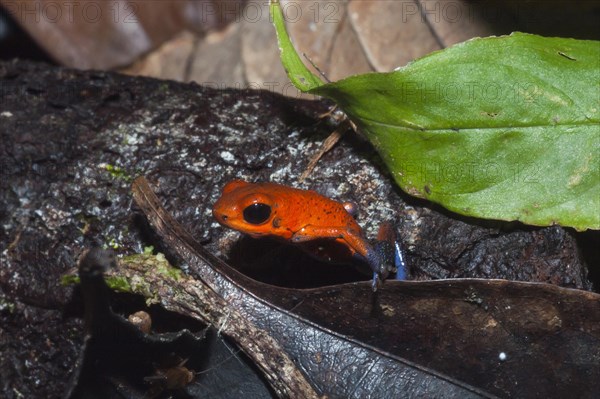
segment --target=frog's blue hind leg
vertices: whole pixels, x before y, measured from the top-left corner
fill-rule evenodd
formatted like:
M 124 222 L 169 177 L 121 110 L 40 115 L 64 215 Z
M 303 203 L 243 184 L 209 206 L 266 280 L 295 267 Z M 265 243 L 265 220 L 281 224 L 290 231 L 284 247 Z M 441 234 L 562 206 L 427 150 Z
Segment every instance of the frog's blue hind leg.
M 395 240 L 394 245 L 394 263 L 396 270 L 395 279 L 400 280 L 405 280 L 407 276 L 406 264 L 405 264 L 403 252 L 399 242 Z
M 388 264 L 391 266 L 391 246 L 386 242 L 377 242 L 373 247 L 369 246 L 365 257 L 356 254 L 358 259 L 360 259 L 367 264 L 372 272 L 372 288 L 375 292 L 379 286 L 381 286 L 383 280 L 385 280 L 389 272 Z M 386 262 L 386 258 L 390 260 Z
M 405 280 L 407 277 L 407 269 L 404 258 L 404 254 L 400 242 L 396 239 L 395 234 L 390 233 L 385 238 L 385 240 L 379 240 L 373 245 L 372 256 L 367 256 L 367 261 L 373 270 L 374 274 L 378 274 L 379 279 L 388 279 Z
M 364 259 L 373 273 L 372 286 L 374 292 L 383 282 L 387 278 L 399 280 L 405 280 L 407 276 L 407 270 L 402 249 L 390 224 L 386 223 L 381 226 L 377 239 L 373 246 L 369 246 L 366 255 Z

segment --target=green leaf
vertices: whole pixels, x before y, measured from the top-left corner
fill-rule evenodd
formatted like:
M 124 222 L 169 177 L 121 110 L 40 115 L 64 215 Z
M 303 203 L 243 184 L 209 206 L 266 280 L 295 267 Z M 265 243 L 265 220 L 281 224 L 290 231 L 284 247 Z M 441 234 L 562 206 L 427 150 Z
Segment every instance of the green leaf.
M 474 39 L 431 54 L 391 73 L 373 73 L 349 77 L 338 82 L 311 87 L 306 91 L 333 99 L 361 129 L 378 150 L 399 185 L 408 193 L 436 202 L 457 213 L 489 219 L 514 220 L 541 226 L 556 224 L 573 227 L 579 230 L 600 229 L 600 42 L 558 38 L 546 38 L 534 35 L 515 33 L 509 36 Z M 296 73 L 288 62 L 289 52 L 282 54 L 282 62 L 292 73 Z M 284 25 L 277 25 L 279 38 L 287 36 Z
M 283 14 L 278 0 L 274 1 L 272 0 L 270 4 L 270 9 L 273 21 L 275 26 L 282 59 L 286 60 L 283 65 L 290 80 L 298 89 L 304 92 L 322 85 L 324 83 L 306 67 L 295 50 L 293 45 L 286 30 Z

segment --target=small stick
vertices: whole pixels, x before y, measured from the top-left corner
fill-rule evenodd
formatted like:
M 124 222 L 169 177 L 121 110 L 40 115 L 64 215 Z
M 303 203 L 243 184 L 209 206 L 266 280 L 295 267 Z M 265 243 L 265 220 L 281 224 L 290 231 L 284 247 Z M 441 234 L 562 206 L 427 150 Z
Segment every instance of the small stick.
M 351 128 L 351 124 L 349 120 L 345 119 L 325 140 L 318 151 L 311 159 L 308 165 L 305 170 L 299 178 L 299 182 L 303 182 L 310 174 L 314 169 L 319 160 L 340 140 L 345 132 Z

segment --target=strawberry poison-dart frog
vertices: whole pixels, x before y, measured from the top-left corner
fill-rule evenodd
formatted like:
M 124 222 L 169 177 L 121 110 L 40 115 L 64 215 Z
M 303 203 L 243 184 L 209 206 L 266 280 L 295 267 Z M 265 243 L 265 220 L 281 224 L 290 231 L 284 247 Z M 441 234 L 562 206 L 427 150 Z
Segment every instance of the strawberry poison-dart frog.
M 222 195 L 213 207 L 213 215 L 220 224 L 254 237 L 275 237 L 296 245 L 318 259 L 338 263 L 345 263 L 367 265 L 373 274 L 373 291 L 391 273 L 397 273 L 396 278 L 403 279 L 405 269 L 401 250 L 389 225 L 383 225 L 380 229 L 377 241 L 373 246 L 365 239 L 361 229 L 353 217 L 356 207 L 348 203 L 342 204 L 309 190 L 302 190 L 270 182 L 258 183 L 250 183 L 240 180 L 233 180 L 223 188 Z

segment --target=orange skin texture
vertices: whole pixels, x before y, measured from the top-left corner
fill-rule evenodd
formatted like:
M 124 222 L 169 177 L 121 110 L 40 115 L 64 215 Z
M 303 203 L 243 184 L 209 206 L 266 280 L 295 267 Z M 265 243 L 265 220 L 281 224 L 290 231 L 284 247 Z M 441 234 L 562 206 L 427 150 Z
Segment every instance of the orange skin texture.
M 222 195 L 213 207 L 213 215 L 220 224 L 254 237 L 274 237 L 299 246 L 311 255 L 323 260 L 341 263 L 352 262 L 358 258 L 365 259 L 372 248 L 363 235 L 362 230 L 353 217 L 348 212 L 342 203 L 330 199 L 310 190 L 302 190 L 270 182 L 250 183 L 240 180 L 234 180 L 224 187 Z M 256 203 L 268 204 L 271 208 L 271 212 L 267 220 L 259 224 L 252 224 L 244 220 L 243 210 L 247 207 Z

